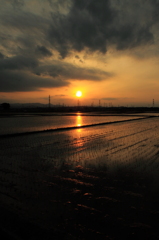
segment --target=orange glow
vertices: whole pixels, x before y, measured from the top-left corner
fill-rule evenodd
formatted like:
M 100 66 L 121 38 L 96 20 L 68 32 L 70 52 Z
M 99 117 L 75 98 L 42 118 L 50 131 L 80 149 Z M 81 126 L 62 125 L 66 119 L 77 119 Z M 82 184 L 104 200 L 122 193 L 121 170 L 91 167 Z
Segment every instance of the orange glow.
M 82 119 L 81 115 L 77 115 L 76 120 L 76 126 L 80 127 L 82 124 Z
M 76 126 L 79 127 L 77 130 L 78 133 L 81 133 L 82 132 L 82 128 L 80 128 L 82 125 L 82 117 L 79 112 L 76 117 Z M 79 139 L 78 144 L 79 147 L 83 145 L 83 144 L 81 140 L 80 141 Z
M 77 97 L 81 97 L 82 96 L 82 92 L 81 91 L 77 91 L 76 94 Z

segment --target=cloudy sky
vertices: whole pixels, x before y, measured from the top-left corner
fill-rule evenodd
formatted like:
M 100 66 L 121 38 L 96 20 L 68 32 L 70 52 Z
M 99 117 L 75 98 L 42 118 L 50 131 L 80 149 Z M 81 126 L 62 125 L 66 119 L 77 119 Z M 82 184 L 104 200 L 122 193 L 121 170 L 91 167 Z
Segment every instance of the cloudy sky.
M 77 90 L 83 91 L 83 96 L 80 101 L 86 105 L 98 104 L 100 99 L 101 104 L 111 104 L 115 106 L 121 105 L 128 106 L 152 106 L 153 98 L 155 101 L 155 106 L 159 106 L 159 0 L 58 0 L 0 0 L 1 5 L 0 12 L 0 102 L 18 103 L 33 103 L 31 102 L 47 103 L 49 94 L 51 97 L 51 104 L 57 104 L 76 105 L 77 99 L 75 96 Z

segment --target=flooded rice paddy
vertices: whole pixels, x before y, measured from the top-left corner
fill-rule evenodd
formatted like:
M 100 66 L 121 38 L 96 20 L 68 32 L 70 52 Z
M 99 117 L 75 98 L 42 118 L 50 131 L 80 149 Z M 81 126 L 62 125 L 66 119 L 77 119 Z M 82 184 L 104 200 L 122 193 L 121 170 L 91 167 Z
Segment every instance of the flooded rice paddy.
M 50 116 L 42 115 L 33 115 L 35 116 L 30 115 L 26 116 L 26 115 L 7 117 L 0 118 L 0 135 L 3 135 L 19 133 L 33 132 L 44 131 L 53 129 L 62 129 L 74 127 L 80 127 L 85 125 L 85 126 L 102 123 L 107 123 L 111 122 L 128 120 L 132 119 L 141 118 L 144 116 L 132 115 L 123 115 L 119 116 L 113 115 L 101 115 L 91 114 L 93 115 L 87 114 L 78 113 L 65 115 L 62 114 Z
M 20 219 L 24 219 L 54 235 L 55 239 L 61 237 L 64 239 L 84 239 L 88 238 L 97 239 L 138 239 L 142 237 L 144 239 L 158 239 L 159 235 L 158 227 L 159 209 L 159 117 L 135 120 L 130 122 L 122 122 L 87 128 L 81 128 L 14 137 L 0 138 L 0 199 L 1 205 L 7 210 L 17 215 Z M 17 231 L 24 239 L 30 239 L 29 232 L 25 235 Z

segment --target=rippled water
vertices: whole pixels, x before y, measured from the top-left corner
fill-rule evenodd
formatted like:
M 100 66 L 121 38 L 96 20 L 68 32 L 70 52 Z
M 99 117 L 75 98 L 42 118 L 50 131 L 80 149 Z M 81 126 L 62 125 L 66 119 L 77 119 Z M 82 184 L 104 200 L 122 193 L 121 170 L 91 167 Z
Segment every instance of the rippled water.
M 12 136 L 4 138 L 0 138 L 0 203 L 10 211 L 14 212 L 34 223 L 49 230 L 54 227 L 58 229 L 64 229 L 72 235 L 81 230 L 88 236 L 96 234 L 95 239 L 107 239 L 108 232 L 113 240 L 113 229 L 121 226 L 122 232 L 129 230 L 130 234 L 135 233 L 131 226 L 137 223 L 140 227 L 142 237 L 146 229 L 150 230 L 149 236 L 159 229 L 156 220 L 159 216 L 159 203 L 158 199 L 159 193 L 159 118 L 141 119 L 136 121 L 124 122 L 99 126 L 73 129 L 59 131 L 38 133 L 30 135 Z M 90 118 L 70 116 L 68 119 L 74 119 L 74 124 L 84 124 L 84 119 L 88 120 L 92 123 Z M 103 234 L 104 238 L 98 237 L 98 233 Z M 36 120 L 45 118 L 37 116 Z

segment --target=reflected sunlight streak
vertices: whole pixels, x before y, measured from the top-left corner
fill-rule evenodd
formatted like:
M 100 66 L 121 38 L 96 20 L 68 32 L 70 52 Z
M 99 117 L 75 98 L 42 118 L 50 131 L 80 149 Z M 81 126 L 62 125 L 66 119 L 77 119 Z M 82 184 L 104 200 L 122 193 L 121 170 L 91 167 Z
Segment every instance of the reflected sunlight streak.
M 78 127 L 82 126 L 82 119 L 81 115 L 78 115 L 76 118 L 76 126 Z
M 82 125 L 82 117 L 79 112 L 78 114 L 77 112 L 76 121 L 76 126 L 79 127 L 77 130 L 78 133 L 81 133 L 82 129 L 80 128 Z

